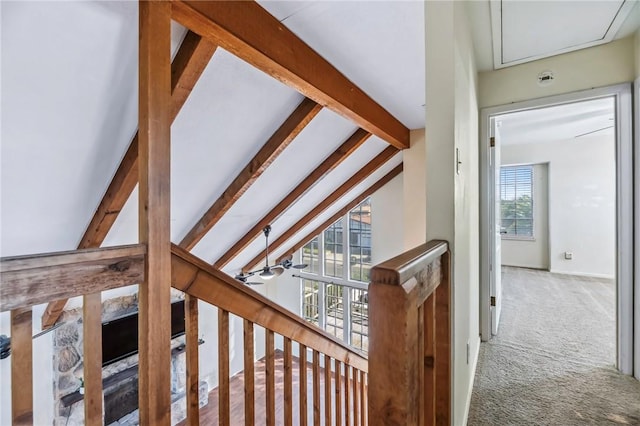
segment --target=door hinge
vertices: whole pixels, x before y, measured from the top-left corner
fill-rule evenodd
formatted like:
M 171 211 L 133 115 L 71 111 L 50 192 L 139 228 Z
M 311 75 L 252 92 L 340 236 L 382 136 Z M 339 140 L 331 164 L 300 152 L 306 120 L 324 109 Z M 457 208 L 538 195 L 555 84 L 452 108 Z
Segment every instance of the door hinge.
M 495 307 L 496 305 L 496 298 L 495 296 L 491 296 L 490 299 L 490 305 Z
M 495 137 L 490 137 L 490 147 L 495 147 Z

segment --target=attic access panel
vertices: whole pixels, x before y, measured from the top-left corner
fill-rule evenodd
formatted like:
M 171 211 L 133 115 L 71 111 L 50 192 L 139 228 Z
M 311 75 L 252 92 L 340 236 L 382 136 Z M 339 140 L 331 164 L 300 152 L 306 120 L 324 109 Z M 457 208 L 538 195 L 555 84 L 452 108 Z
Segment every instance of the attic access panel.
M 551 2 L 531 1 L 499 1 L 490 1 L 494 58 L 494 67 L 497 69 L 594 46 L 612 41 L 618 31 L 633 8 L 634 4 L 632 0 L 590 1 L 555 1 Z

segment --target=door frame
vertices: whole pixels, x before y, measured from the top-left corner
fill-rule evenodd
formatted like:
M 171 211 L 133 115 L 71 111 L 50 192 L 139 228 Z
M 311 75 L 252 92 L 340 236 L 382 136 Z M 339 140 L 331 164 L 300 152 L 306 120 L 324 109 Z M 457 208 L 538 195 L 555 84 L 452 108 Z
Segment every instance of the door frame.
M 552 96 L 481 109 L 480 114 L 479 160 L 480 184 L 480 290 L 480 329 L 482 342 L 491 339 L 490 290 L 490 264 L 492 256 L 489 246 L 489 231 L 488 227 L 490 210 L 488 192 L 490 187 L 489 176 L 489 156 L 490 118 L 498 115 L 606 97 L 613 97 L 616 111 L 616 247 L 617 251 L 616 260 L 616 304 L 617 344 L 616 365 L 621 372 L 629 375 L 633 374 L 634 366 L 633 347 L 634 343 L 633 328 L 634 317 L 633 288 L 634 249 L 633 235 L 634 231 L 633 178 L 632 119 L 632 95 L 630 83 L 615 85 Z M 640 263 L 640 256 L 636 256 L 636 261 Z M 640 310 L 638 305 L 635 310 Z

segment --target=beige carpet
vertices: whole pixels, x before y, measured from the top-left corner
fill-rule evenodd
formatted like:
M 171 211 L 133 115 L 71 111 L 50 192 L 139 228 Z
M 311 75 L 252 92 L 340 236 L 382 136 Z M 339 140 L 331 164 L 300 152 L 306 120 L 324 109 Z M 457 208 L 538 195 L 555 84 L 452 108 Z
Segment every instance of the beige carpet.
M 489 425 L 610 425 L 623 424 L 640 425 L 640 382 L 630 377 L 621 375 L 615 369 L 615 284 L 609 280 L 575 277 L 519 268 L 503 268 L 503 307 L 499 333 L 489 342 L 481 344 L 468 421 L 468 426 Z

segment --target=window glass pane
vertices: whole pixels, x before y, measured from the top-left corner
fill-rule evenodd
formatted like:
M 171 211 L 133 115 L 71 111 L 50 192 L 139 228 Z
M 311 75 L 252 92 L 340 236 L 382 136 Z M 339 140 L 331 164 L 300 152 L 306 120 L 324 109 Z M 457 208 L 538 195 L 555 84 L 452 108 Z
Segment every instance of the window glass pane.
M 341 339 L 344 339 L 343 330 L 344 309 L 343 298 L 343 286 L 334 284 L 326 284 L 325 291 L 326 326 L 326 331 Z
M 371 210 L 370 199 L 367 199 L 349 213 L 349 251 L 350 255 L 349 260 L 349 279 L 356 281 L 369 282 L 371 265 Z
M 368 291 L 359 289 L 350 288 L 351 296 L 351 345 L 356 348 L 364 352 L 368 352 Z
M 331 277 L 343 277 L 343 234 L 343 219 L 340 219 L 324 231 L 324 275 Z
M 501 220 L 501 231 L 504 235 L 511 236 L 520 236 L 533 237 L 533 166 L 518 166 L 516 167 L 502 167 L 500 171 Z
M 302 301 L 302 314 L 304 319 L 317 325 L 319 324 L 319 309 L 318 299 L 319 291 L 318 289 L 320 284 L 318 282 L 309 280 L 302 280 L 303 284 Z
M 309 265 L 302 271 L 310 273 L 317 274 L 320 272 L 319 263 L 319 239 L 320 238 L 316 237 L 304 246 L 301 251 L 301 255 L 302 263 Z

